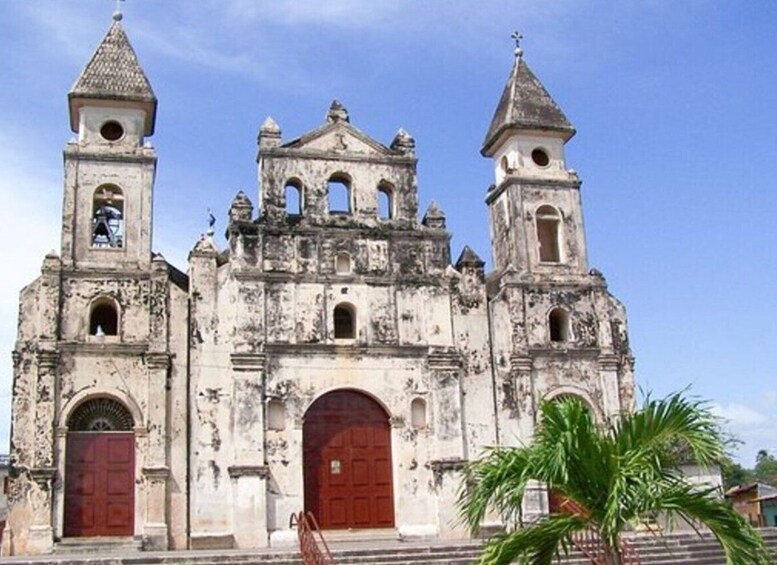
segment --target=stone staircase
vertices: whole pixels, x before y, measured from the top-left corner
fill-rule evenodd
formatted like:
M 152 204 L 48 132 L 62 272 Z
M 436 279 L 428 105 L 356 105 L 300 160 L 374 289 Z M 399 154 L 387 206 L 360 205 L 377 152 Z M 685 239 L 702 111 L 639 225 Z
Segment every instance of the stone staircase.
M 137 551 L 137 544 L 118 541 L 110 546 L 67 542 L 58 544 L 55 555 L 34 558 L 28 557 L 0 558 L 0 562 L 21 565 L 285 565 L 303 565 L 298 553 L 291 549 L 272 548 L 252 551 L 240 550 L 209 551 L 147 552 Z M 481 545 L 478 541 L 455 542 L 406 542 L 377 538 L 374 542 L 362 541 L 357 543 L 335 540 L 330 545 L 337 564 L 384 565 L 471 565 L 479 554 Z M 630 539 L 639 552 L 643 565 L 725 565 L 726 561 L 716 541 L 709 535 L 700 536 L 689 533 L 658 536 L 645 534 Z M 575 551 L 557 561 L 561 565 L 591 565 L 579 552 Z M 760 530 L 777 557 L 777 529 L 772 528 Z

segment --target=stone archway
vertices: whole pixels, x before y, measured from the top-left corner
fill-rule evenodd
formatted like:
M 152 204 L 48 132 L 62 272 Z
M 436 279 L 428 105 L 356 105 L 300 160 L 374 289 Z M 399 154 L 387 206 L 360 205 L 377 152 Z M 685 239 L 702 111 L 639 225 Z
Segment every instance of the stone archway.
M 322 529 L 342 529 L 389 528 L 394 526 L 394 509 L 391 452 L 391 432 L 388 414 L 375 400 L 354 390 L 340 390 L 325 394 L 314 402 L 305 415 L 303 427 L 303 455 L 305 498 L 305 510 L 313 513 Z
M 135 440 L 133 430 L 134 422 L 132 416 L 125 406 L 116 400 L 104 397 L 88 400 L 77 406 L 68 419 L 68 431 L 66 449 L 64 537 L 130 536 L 134 533 Z

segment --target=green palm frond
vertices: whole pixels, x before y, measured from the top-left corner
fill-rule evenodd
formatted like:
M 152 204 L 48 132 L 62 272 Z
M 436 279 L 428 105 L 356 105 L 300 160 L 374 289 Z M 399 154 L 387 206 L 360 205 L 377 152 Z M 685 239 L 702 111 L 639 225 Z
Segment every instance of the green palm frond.
M 571 541 L 571 533 L 587 527 L 597 529 L 607 547 L 616 548 L 622 533 L 633 524 L 651 519 L 659 512 L 708 527 L 722 546 L 731 565 L 769 563 L 769 555 L 761 536 L 726 504 L 715 489 L 689 485 L 679 471 L 672 447 L 681 444 L 694 461 L 701 464 L 715 463 L 724 453 L 718 422 L 704 403 L 675 394 L 659 400 L 648 398 L 640 411 L 623 415 L 616 424 L 605 429 L 599 428 L 585 405 L 579 399 L 569 398 L 543 404 L 533 443 L 527 447 L 493 449 L 467 467 L 459 496 L 460 518 L 474 534 L 490 511 L 498 513 L 509 531 L 489 541 L 479 563 L 509 563 L 514 559 L 533 564 L 549 563 L 555 553 Z M 568 498 L 577 514 L 553 514 L 518 530 L 524 494 L 530 481 L 536 481 Z
M 765 565 L 773 563 L 768 547 L 758 532 L 741 516 L 732 510 L 727 502 L 715 496 L 716 488 L 703 488 L 685 483 L 681 480 L 673 479 L 667 484 L 655 486 L 655 495 L 651 501 L 652 510 L 661 510 L 670 515 L 676 515 L 689 522 L 704 524 L 714 535 L 723 549 L 730 565 Z
M 465 467 L 464 480 L 460 486 L 459 495 L 460 519 L 475 535 L 489 509 L 495 509 L 506 523 L 516 523 L 520 521 L 521 502 L 528 482 L 534 473 L 531 464 L 532 448 L 489 449 L 482 458 Z
M 560 553 L 568 551 L 569 547 L 569 540 L 573 533 L 586 529 L 586 522 L 576 515 L 550 515 L 535 523 L 529 528 L 521 529 L 496 536 L 487 543 L 478 561 L 478 565 L 501 565 L 516 562 L 534 565 L 550 565 L 554 557 Z

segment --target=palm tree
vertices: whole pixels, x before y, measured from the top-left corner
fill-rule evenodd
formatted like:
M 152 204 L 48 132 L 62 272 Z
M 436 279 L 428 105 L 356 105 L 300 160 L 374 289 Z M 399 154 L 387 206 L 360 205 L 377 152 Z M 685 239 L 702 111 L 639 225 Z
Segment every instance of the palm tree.
M 604 560 L 610 565 L 623 564 L 621 534 L 636 524 L 645 523 L 661 512 L 671 518 L 706 525 L 722 546 L 729 564 L 756 565 L 771 563 L 768 549 L 759 534 L 722 499 L 716 489 L 688 484 L 678 469 L 672 449 L 679 446 L 699 464 L 713 464 L 725 454 L 716 419 L 702 402 L 686 400 L 680 393 L 658 400 L 648 398 L 642 409 L 622 416 L 616 423 L 605 428 L 597 427 L 588 409 L 579 399 L 567 398 L 543 404 L 533 442 L 530 446 L 493 448 L 467 467 L 459 498 L 461 518 L 475 535 L 487 512 L 496 511 L 508 527 L 507 531 L 490 539 L 479 560 L 481 565 L 518 562 L 535 565 L 550 564 L 554 556 L 568 550 L 574 535 L 592 531 L 601 538 Z M 553 513 L 530 524 L 521 524 L 521 504 L 529 481 L 538 481 L 567 498 L 575 511 Z

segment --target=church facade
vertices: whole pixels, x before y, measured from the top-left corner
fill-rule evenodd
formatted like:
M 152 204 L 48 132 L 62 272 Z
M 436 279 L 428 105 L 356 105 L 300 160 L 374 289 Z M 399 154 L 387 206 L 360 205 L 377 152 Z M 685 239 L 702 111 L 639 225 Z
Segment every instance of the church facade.
M 61 251 L 45 256 L 40 277 L 22 290 L 14 364 L 10 504 L 3 554 L 49 553 L 65 538 L 127 537 L 155 549 L 218 547 L 248 548 L 293 542 L 288 516 L 303 509 L 313 512 L 324 530 L 382 530 L 398 536 L 460 538 L 467 535 L 456 522 L 455 504 L 462 466 L 487 446 L 530 442 L 541 402 L 561 396 L 580 396 L 603 424 L 634 405 L 634 383 L 624 307 L 608 293 L 602 274 L 588 268 L 578 176 L 565 165 L 564 146 L 575 130 L 529 68 L 519 49 L 481 152 L 494 163 L 495 183 L 483 193 L 489 210 L 493 271 L 467 246 L 453 263 L 444 213 L 436 203 L 420 214 L 414 139 L 401 129 L 387 146 L 353 127 L 346 108 L 334 101 L 323 124 L 295 139 L 284 139 L 279 126 L 268 117 L 258 136 L 259 195 L 237 194 L 228 212 L 227 249 L 219 249 L 209 231 L 192 247 L 185 274 L 152 250 L 152 212 L 156 155 L 149 140 L 155 129 L 157 99 L 117 18 L 68 94 L 71 127 L 78 137 L 65 146 Z M 525 499 L 527 516 L 548 511 L 548 493 L 538 485 Z

